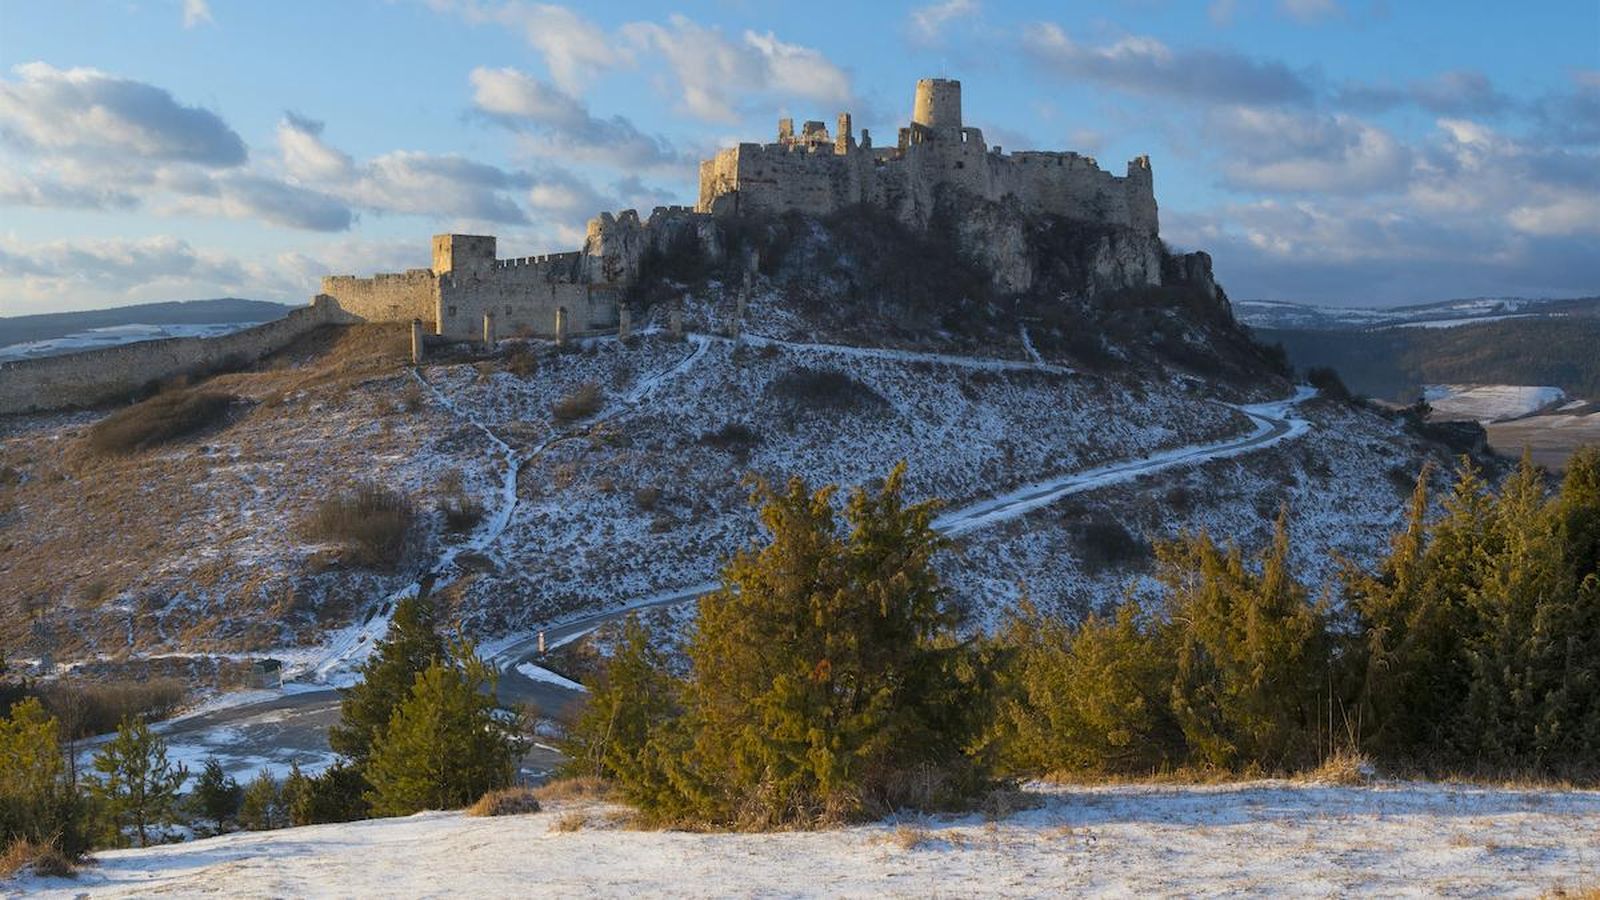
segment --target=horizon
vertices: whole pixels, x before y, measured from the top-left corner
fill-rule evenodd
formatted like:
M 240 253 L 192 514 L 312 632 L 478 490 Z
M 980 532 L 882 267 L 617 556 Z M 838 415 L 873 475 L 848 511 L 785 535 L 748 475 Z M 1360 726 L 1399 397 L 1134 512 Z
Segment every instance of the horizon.
M 908 118 L 915 79 L 935 75 L 963 81 L 965 120 L 1005 149 L 1079 150 L 1113 173 L 1138 154 L 1151 155 L 1164 239 L 1180 249 L 1209 251 L 1232 298 L 1380 308 L 1479 297 L 1562 298 L 1595 294 L 1600 286 L 1600 7 L 1574 0 L 1515 11 L 1491 5 L 1298 0 L 1222 0 L 1189 6 L 1155 0 L 1092 13 L 1061 13 L 1041 4 L 954 0 L 892 7 L 758 10 L 709 0 L 679 4 L 670 16 L 636 1 L 596 9 L 483 0 L 261 5 L 195 0 L 84 7 L 0 1 L 7 34 L 0 61 L 0 317 L 224 297 L 305 304 L 322 274 L 366 274 L 428 265 L 428 235 L 444 231 L 497 234 L 504 257 L 577 249 L 588 217 L 625 208 L 693 203 L 699 160 L 736 141 L 771 141 L 779 116 L 827 121 L 846 110 L 883 145 Z

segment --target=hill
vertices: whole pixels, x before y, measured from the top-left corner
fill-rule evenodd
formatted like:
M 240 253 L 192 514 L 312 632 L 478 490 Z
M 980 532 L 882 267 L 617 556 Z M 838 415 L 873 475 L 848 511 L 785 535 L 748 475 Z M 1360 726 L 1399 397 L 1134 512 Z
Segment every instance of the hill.
M 283 316 L 291 307 L 276 303 L 234 298 L 151 303 L 105 309 L 41 314 L 0 318 L 0 358 L 57 354 L 93 347 L 196 332 L 166 326 L 213 326 L 250 324 L 272 320 Z M 19 348 L 14 345 L 52 342 L 47 346 Z
M 1314 367 L 1333 367 L 1352 390 L 1361 394 L 1399 402 L 1413 401 L 1426 385 L 1460 383 L 1556 386 L 1575 397 L 1600 397 L 1600 355 L 1593 351 L 1600 339 L 1600 302 L 1584 305 L 1572 304 L 1564 313 L 1458 324 L 1453 327 L 1393 327 L 1350 329 L 1253 329 L 1262 342 L 1282 345 L 1291 363 L 1301 371 Z

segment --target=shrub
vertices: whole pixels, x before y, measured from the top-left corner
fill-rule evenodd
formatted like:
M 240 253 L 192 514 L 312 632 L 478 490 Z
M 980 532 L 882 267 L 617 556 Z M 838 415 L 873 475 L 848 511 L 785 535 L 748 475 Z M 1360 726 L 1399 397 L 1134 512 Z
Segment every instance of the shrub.
M 551 830 L 556 832 L 569 833 L 581 830 L 587 823 L 587 816 L 579 812 L 570 812 L 563 815 L 551 824 Z
M 541 806 L 535 789 L 523 786 L 492 790 L 486 793 L 472 806 L 468 809 L 467 815 L 479 817 L 493 817 L 536 813 L 541 811 Z
M 599 385 L 593 382 L 587 382 L 580 385 L 564 397 L 551 405 L 552 416 L 560 423 L 569 423 L 588 417 L 600 409 L 603 401 L 603 392 Z
M 741 457 L 746 455 L 761 442 L 760 433 L 746 423 L 730 422 L 715 431 L 708 431 L 701 434 L 699 442 L 704 445 L 730 452 Z
M 504 363 L 506 370 L 517 377 L 524 379 L 529 378 L 537 372 L 538 366 L 538 356 L 527 344 L 515 344 L 506 353 Z
M 376 567 L 393 567 L 403 558 L 414 513 L 410 503 L 403 495 L 376 485 L 368 484 L 334 495 L 321 503 L 303 525 L 302 534 L 310 540 L 337 543 L 344 546 L 350 560 L 357 565 Z
M 188 692 L 183 682 L 174 678 L 152 678 L 144 681 L 120 681 L 104 683 L 74 682 L 55 682 L 39 685 L 37 690 L 42 702 L 61 723 L 63 740 L 73 740 L 114 731 L 124 719 L 160 720 L 170 715 L 184 702 Z
M 280 786 L 269 770 L 264 769 L 244 787 L 239 814 L 240 822 L 243 827 L 250 830 L 270 830 L 284 827 L 289 824 L 288 814 Z
M 466 492 L 460 471 L 453 471 L 446 474 L 441 483 L 441 496 L 438 506 L 447 530 L 458 534 L 468 532 L 480 522 L 484 514 L 484 506 Z
M 236 398 L 231 395 L 211 391 L 178 390 L 166 392 L 113 413 L 90 427 L 87 438 L 90 449 L 103 455 L 131 453 L 189 436 L 223 420 Z
M 0 858 L 0 879 L 20 874 L 24 869 L 30 869 L 34 875 L 42 877 L 69 878 L 76 875 L 76 867 L 73 861 L 51 842 L 37 842 L 24 838 L 18 838 L 11 841 Z
M 1307 382 L 1331 399 L 1342 401 L 1349 401 L 1354 398 L 1336 370 L 1330 367 L 1312 367 L 1307 370 L 1306 375 Z
M 0 846 L 24 840 L 35 846 L 50 844 L 75 857 L 88 849 L 88 814 L 66 765 L 59 739 L 58 721 L 48 716 L 36 698 L 28 698 L 11 707 L 8 716 L 0 719 Z
M 634 491 L 634 499 L 636 507 L 642 512 L 650 512 L 656 508 L 662 493 L 658 487 L 652 486 L 644 486 Z
M 882 409 L 888 406 L 887 401 L 869 386 L 841 371 L 830 369 L 814 369 L 802 366 L 791 369 L 770 383 L 766 389 L 766 394 L 794 408 L 820 412 L 868 412 Z
M 162 824 L 172 818 L 179 796 L 179 792 L 189 773 L 184 766 L 168 764 L 166 741 L 151 731 L 143 720 L 123 721 L 114 738 L 101 747 L 93 759 L 94 776 L 90 776 L 89 785 L 91 792 L 107 811 L 112 839 L 120 844 L 126 828 L 132 826 L 140 847 L 147 846 L 149 826 Z

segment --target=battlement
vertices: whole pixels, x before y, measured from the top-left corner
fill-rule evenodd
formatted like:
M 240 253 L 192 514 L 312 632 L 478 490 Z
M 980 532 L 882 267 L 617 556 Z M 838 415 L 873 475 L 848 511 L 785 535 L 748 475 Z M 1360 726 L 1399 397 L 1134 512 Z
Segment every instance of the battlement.
M 937 198 L 953 189 L 991 202 L 1013 196 L 1027 211 L 1128 227 L 1155 234 L 1159 228 L 1149 156 L 1130 160 L 1126 177 L 1102 170 L 1094 158 L 1071 151 L 1022 151 L 1008 154 L 986 144 L 981 129 L 964 125 L 960 82 L 952 79 L 921 79 L 917 84 L 911 118 L 894 147 L 874 148 L 865 129 L 857 145 L 849 112 L 840 114 L 833 136 L 822 121 L 807 121 L 797 135 L 792 119 L 780 119 L 776 143 L 742 142 L 701 162 L 697 212 L 717 214 L 745 211 L 780 213 L 793 210 L 822 216 L 861 203 L 882 207 L 913 226 L 928 223 Z
M 581 251 L 571 251 L 523 257 L 494 260 L 493 269 L 510 269 L 578 263 L 582 256 Z

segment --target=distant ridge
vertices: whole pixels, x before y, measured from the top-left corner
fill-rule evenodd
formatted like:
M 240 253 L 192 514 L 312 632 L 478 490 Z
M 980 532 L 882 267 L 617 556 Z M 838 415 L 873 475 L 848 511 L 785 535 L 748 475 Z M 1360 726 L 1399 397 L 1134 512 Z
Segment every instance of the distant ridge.
M 279 303 L 235 298 L 217 298 L 196 300 L 159 302 L 103 309 L 41 314 L 0 318 L 0 347 L 26 342 L 60 338 L 93 329 L 133 325 L 184 325 L 264 322 L 280 318 L 294 307 Z

